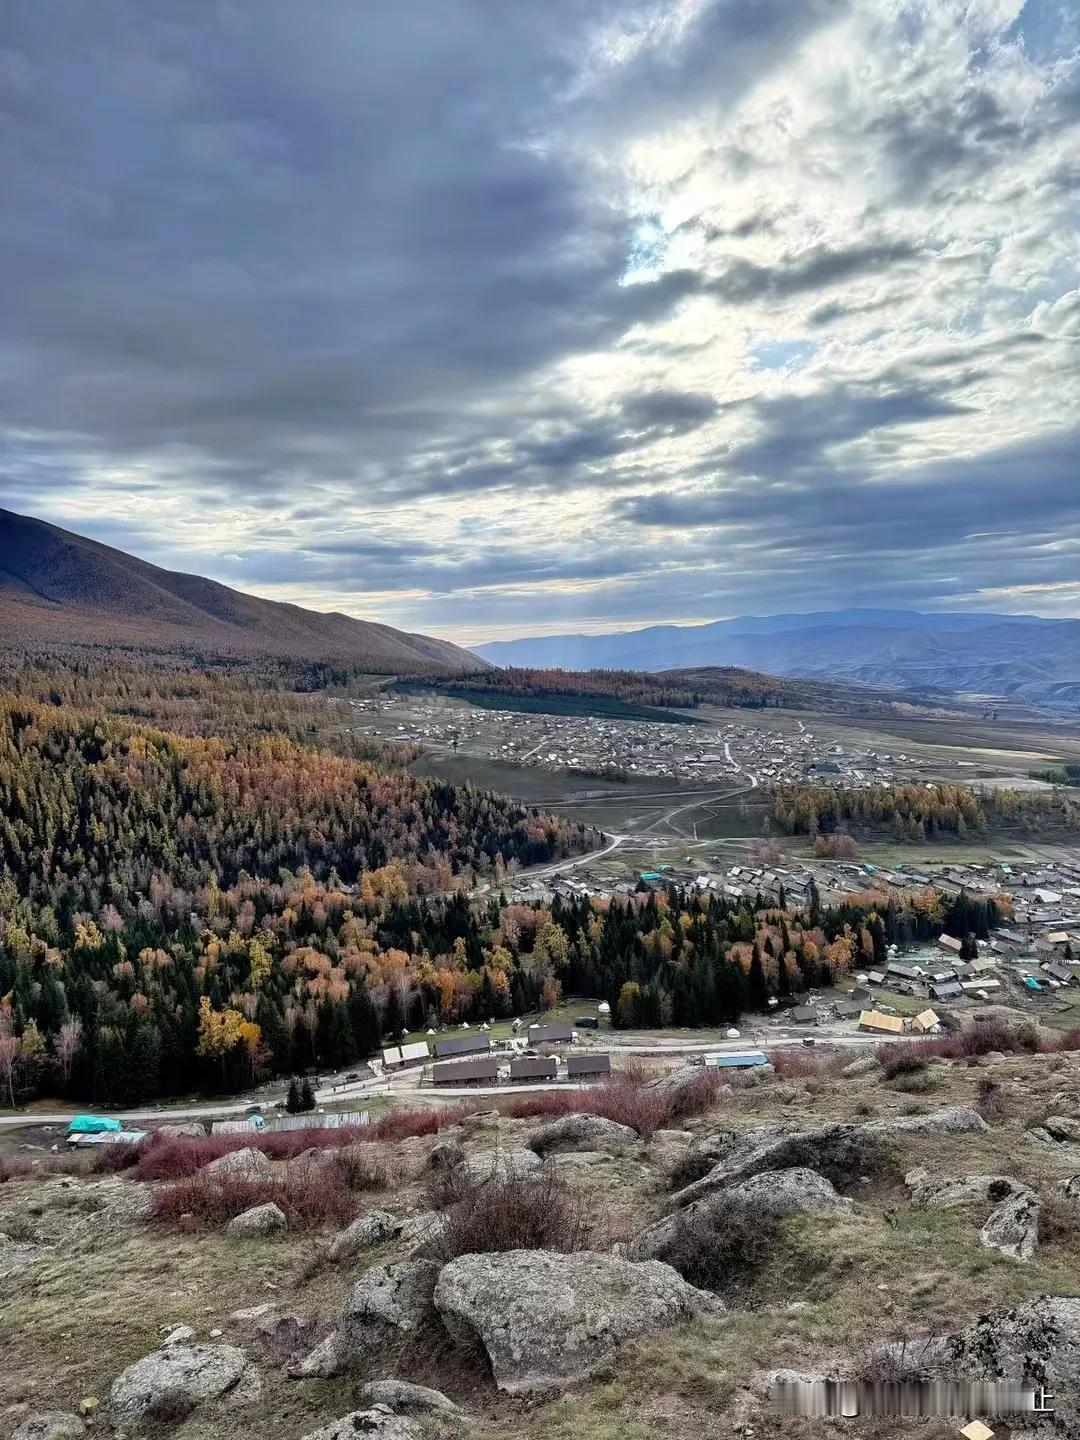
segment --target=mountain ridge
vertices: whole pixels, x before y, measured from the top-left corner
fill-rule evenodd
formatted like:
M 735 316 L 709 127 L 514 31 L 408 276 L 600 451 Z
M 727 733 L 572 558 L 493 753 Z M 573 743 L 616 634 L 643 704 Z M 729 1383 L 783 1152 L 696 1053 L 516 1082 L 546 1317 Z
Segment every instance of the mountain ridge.
M 842 680 L 898 690 L 941 693 L 1005 695 L 1031 703 L 1073 708 L 1080 693 L 1080 621 L 986 612 L 935 612 L 854 609 L 761 617 L 749 616 L 688 626 L 660 625 L 622 633 L 536 637 L 476 646 L 474 653 L 496 664 L 576 669 L 603 668 L 661 671 L 719 666 L 745 667 L 792 678 Z
M 477 669 L 476 657 L 450 642 L 333 612 L 322 612 L 246 594 L 202 576 L 166 570 L 127 553 L 36 518 L 0 508 L 0 624 L 6 643 L 111 645 L 241 656 L 262 656 L 350 663 L 389 673 L 451 673 Z

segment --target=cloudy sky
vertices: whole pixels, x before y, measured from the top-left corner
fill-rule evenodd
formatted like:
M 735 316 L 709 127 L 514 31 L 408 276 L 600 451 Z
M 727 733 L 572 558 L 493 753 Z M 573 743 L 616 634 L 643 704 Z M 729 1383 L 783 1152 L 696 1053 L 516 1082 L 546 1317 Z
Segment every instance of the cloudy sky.
M 0 503 L 239 588 L 466 640 L 865 603 L 1080 615 L 1080 7 L 1075 0 L 619 0 L 410 0 L 184 0 L 4 0 L 0 23 Z

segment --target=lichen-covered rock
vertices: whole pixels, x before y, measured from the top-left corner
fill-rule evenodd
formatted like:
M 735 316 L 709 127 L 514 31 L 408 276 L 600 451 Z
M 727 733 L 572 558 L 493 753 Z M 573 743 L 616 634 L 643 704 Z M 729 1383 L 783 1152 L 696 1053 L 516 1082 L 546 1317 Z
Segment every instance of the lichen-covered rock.
M 542 1156 L 554 1153 L 578 1150 L 602 1150 L 611 1153 L 623 1153 L 638 1144 L 638 1134 L 631 1128 L 597 1115 L 574 1113 L 542 1125 L 526 1134 L 524 1142 L 527 1148 Z
M 953 1177 L 934 1175 L 923 1167 L 918 1167 L 905 1173 L 905 1184 L 912 1193 L 912 1205 L 924 1209 L 953 1209 L 975 1204 L 999 1203 L 1029 1188 L 1009 1176 L 988 1174 Z
M 334 1238 L 327 1250 L 327 1259 L 336 1264 L 352 1258 L 364 1250 L 383 1243 L 392 1238 L 402 1229 L 403 1222 L 401 1218 L 381 1209 L 374 1209 L 360 1216 Z
M 253 1399 L 259 1390 L 258 1375 L 249 1364 L 245 1352 L 232 1344 L 222 1343 L 174 1344 L 151 1353 L 127 1368 L 114 1381 L 110 1391 L 109 1406 L 115 1420 L 132 1423 L 161 1418 L 180 1419 L 201 1403 L 219 1401 L 240 1404 Z
M 271 1162 L 263 1152 L 250 1146 L 239 1150 L 228 1152 L 203 1167 L 202 1173 L 213 1178 L 236 1178 L 254 1180 L 267 1178 L 271 1172 Z
M 228 1222 L 225 1233 L 232 1238 L 244 1238 L 284 1233 L 288 1227 L 286 1215 L 276 1203 L 269 1202 L 251 1208 L 236 1216 Z
M 381 1404 L 397 1412 L 437 1412 L 447 1414 L 459 1413 L 459 1407 L 440 1391 L 427 1387 L 391 1378 L 366 1383 L 361 1390 L 362 1397 L 372 1404 Z
M 1023 1189 L 998 1205 L 980 1231 L 980 1240 L 985 1248 L 994 1249 L 1009 1258 L 1025 1261 L 1031 1257 L 1037 1247 L 1040 1207 L 1037 1197 L 1029 1190 Z
M 446 1216 L 442 1212 L 435 1210 L 426 1210 L 417 1213 L 402 1224 L 398 1237 L 408 1249 L 409 1258 L 422 1258 L 428 1253 L 437 1251 L 446 1234 L 447 1224 Z
M 1049 1134 L 1052 1140 L 1061 1143 L 1080 1143 L 1080 1120 L 1072 1117 L 1057 1115 L 1051 1115 L 1044 1120 L 1041 1128 Z
M 869 1122 L 857 1128 L 864 1134 L 884 1137 L 907 1134 L 974 1134 L 988 1131 L 989 1125 L 976 1110 L 967 1106 L 957 1105 L 920 1115 L 892 1116 Z
M 435 1261 L 412 1259 L 370 1268 L 354 1286 L 346 1301 L 340 1326 L 290 1372 L 294 1378 L 327 1378 L 344 1373 L 353 1368 L 372 1351 L 381 1349 L 393 1341 L 406 1339 L 434 1318 L 432 1299 L 439 1268 Z
M 834 1159 L 840 1152 L 857 1154 L 858 1140 L 854 1127 L 833 1124 L 812 1128 L 769 1126 L 748 1132 L 741 1136 L 724 1135 L 712 1137 L 712 1152 L 720 1156 L 713 1168 L 703 1177 L 677 1192 L 673 1198 L 673 1205 L 685 1206 L 714 1191 L 751 1178 L 762 1172 L 806 1167 L 813 1168 L 827 1158 Z M 709 1153 L 703 1145 L 703 1153 Z
M 1011 1310 L 994 1312 L 981 1317 L 974 1325 L 949 1340 L 947 1359 L 942 1369 L 947 1373 L 973 1379 L 1003 1379 L 1045 1387 L 1054 1394 L 1056 1432 L 1068 1437 L 1080 1433 L 1080 1298 L 1043 1296 Z
M 688 1206 L 658 1220 L 631 1242 L 626 1253 L 630 1260 L 665 1259 L 685 1223 L 708 1218 L 714 1211 L 718 1220 L 722 1222 L 723 1210 L 736 1196 L 762 1214 L 780 1217 L 797 1213 L 821 1214 L 846 1212 L 852 1208 L 852 1201 L 840 1195 L 826 1178 L 807 1168 L 793 1168 L 788 1170 L 768 1171 L 706 1195 Z
M 850 1078 L 877 1078 L 884 1074 L 883 1069 L 878 1060 L 872 1055 L 861 1055 L 844 1066 L 841 1073 Z
M 610 1254 L 583 1252 L 571 1254 L 524 1250 L 458 1257 L 442 1269 L 435 1290 L 435 1306 L 452 1337 L 468 1343 L 478 1338 L 487 1351 L 497 1385 L 509 1394 L 542 1394 L 563 1389 L 590 1376 L 611 1362 L 620 1343 L 668 1326 L 697 1313 L 721 1314 L 724 1306 L 715 1297 L 690 1286 L 671 1267 L 654 1260 L 637 1265 Z
M 56 1411 L 37 1413 L 29 1417 L 15 1430 L 12 1440 L 71 1440 L 86 1435 L 86 1426 L 82 1418 L 70 1412 Z
M 353 1412 L 305 1436 L 302 1440 L 353 1440 L 362 1436 L 374 1436 L 378 1440 L 419 1440 L 421 1432 L 413 1421 L 382 1405 L 378 1405 L 366 1410 Z
M 493 1180 L 500 1181 L 524 1178 L 539 1171 L 543 1163 L 537 1153 L 528 1148 L 507 1149 L 495 1148 L 491 1150 L 463 1157 L 457 1172 L 473 1184 L 485 1184 Z

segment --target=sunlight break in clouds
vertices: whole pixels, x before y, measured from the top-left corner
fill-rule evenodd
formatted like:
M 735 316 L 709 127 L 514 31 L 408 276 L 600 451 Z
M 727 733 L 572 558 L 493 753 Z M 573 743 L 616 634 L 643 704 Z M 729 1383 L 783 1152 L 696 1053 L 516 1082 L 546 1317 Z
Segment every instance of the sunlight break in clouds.
M 359 7 L 347 1 L 171 4 L 123 0 L 106 8 L 15 0 L 0 20 L 0 143 L 4 148 L 2 502 L 177 567 L 268 595 L 466 639 L 861 603 L 1076 612 L 1080 311 L 1080 38 L 1075 10 L 1052 3 L 715 3 L 515 6 Z

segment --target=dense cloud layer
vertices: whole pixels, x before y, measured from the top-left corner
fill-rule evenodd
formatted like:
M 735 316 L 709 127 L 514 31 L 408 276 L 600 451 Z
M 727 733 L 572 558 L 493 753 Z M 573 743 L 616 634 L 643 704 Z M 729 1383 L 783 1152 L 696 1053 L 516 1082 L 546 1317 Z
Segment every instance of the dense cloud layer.
M 356 4 L 351 0 L 55 1 L 11 0 L 0 15 L 0 304 L 0 500 L 157 560 L 276 596 L 463 638 L 866 602 L 1079 613 L 1080 414 L 1080 27 L 1074 7 L 1011 0 L 683 1 L 610 5 Z

